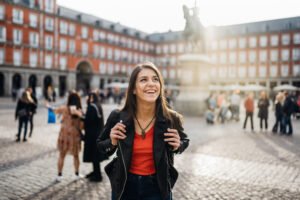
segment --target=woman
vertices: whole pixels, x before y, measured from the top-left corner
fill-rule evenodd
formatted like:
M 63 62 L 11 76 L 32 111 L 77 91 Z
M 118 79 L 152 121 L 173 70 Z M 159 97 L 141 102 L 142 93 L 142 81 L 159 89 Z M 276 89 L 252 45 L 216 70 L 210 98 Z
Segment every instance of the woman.
M 277 133 L 278 129 L 278 124 L 280 128 L 280 133 L 284 132 L 283 131 L 283 122 L 282 124 L 283 116 L 283 108 L 284 98 L 284 94 L 281 92 L 280 92 L 276 95 L 275 106 L 275 113 L 276 121 L 272 129 L 272 131 L 275 135 Z
M 56 179 L 59 183 L 63 178 L 62 173 L 64 162 L 65 157 L 67 153 L 72 155 L 74 160 L 75 177 L 79 179 L 79 164 L 80 166 L 79 157 L 79 153 L 81 149 L 81 133 L 82 125 L 80 117 L 82 116 L 82 111 L 81 100 L 79 96 L 76 92 L 71 92 L 68 97 L 67 104 L 52 110 L 57 114 L 62 114 L 62 119 L 61 126 L 57 143 L 59 153 L 58 164 L 58 175 Z
M 260 95 L 260 99 L 258 101 L 258 107 L 259 111 L 258 112 L 258 116 L 260 119 L 260 126 L 261 132 L 263 129 L 263 120 L 265 125 L 265 130 L 269 129 L 268 128 L 268 115 L 269 99 L 268 100 L 267 96 L 266 92 L 262 91 Z
M 168 108 L 164 93 L 164 85 L 162 77 L 155 65 L 149 62 L 138 65 L 134 70 L 131 75 L 125 103 L 124 107 L 120 111 L 116 110 L 111 113 L 109 117 L 102 133 L 98 139 L 97 143 L 100 151 L 105 152 L 111 156 L 117 149 L 117 157 L 104 168 L 111 182 L 112 190 L 112 200 L 119 199 L 125 200 L 130 199 L 143 199 L 147 198 L 155 200 L 172 200 L 171 189 L 177 180 L 178 174 L 173 165 L 173 157 L 174 153 L 181 153 L 188 147 L 189 141 L 186 134 L 183 131 L 181 117 L 178 113 Z
M 103 128 L 104 124 L 103 115 L 103 111 L 97 94 L 95 93 L 91 93 L 88 95 L 87 104 L 88 106 L 84 121 L 84 128 L 85 132 L 84 141 L 84 145 L 83 162 L 91 162 L 93 165 L 93 172 L 92 172 L 86 176 L 91 181 L 98 182 L 102 181 L 102 177 L 100 169 L 100 161 L 102 161 L 105 159 L 104 154 L 102 154 L 98 153 L 97 147 L 96 145 L 96 141 Z
M 15 114 L 15 118 L 17 121 L 17 119 L 19 120 L 18 131 L 16 142 L 19 142 L 23 125 L 24 125 L 24 130 L 23 141 L 25 142 L 27 141 L 26 137 L 27 133 L 27 126 L 30 115 L 32 115 L 33 109 L 35 109 L 36 106 L 30 95 L 28 91 L 24 91 L 26 92 L 23 92 L 21 97 L 17 103 Z

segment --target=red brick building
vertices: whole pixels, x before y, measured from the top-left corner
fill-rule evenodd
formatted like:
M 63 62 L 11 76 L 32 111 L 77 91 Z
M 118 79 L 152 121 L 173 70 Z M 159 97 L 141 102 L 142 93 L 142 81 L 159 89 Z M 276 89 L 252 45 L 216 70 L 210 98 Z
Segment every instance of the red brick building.
M 179 79 L 183 67 L 178 66 L 178 56 L 186 52 L 185 43 L 182 37 L 182 32 L 174 32 L 170 31 L 165 33 L 150 34 L 113 22 L 56 5 L 56 0 L 5 0 L 0 2 L 0 96 L 11 95 L 12 91 L 31 86 L 40 94 L 50 85 L 56 88 L 61 96 L 69 89 L 79 89 L 88 90 L 94 88 L 104 88 L 107 83 L 117 81 L 125 83 L 135 64 L 146 60 L 154 62 L 160 69 L 167 83 L 171 85 L 179 84 Z M 300 86 L 300 17 L 290 18 L 221 27 L 211 27 L 206 29 L 208 37 L 206 38 L 207 52 L 216 66 L 211 68 L 212 84 L 221 85 L 238 83 L 243 84 L 256 83 L 270 87 L 286 82 Z

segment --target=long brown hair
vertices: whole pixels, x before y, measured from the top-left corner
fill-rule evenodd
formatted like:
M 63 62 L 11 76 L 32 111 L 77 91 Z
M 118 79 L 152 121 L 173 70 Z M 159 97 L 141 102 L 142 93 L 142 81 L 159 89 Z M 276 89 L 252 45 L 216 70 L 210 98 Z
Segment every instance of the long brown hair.
M 23 102 L 28 103 L 34 103 L 34 102 L 31 97 L 29 92 L 28 91 L 24 91 L 22 94 L 21 99 Z
M 145 63 L 138 64 L 133 70 L 130 77 L 129 82 L 129 83 L 126 95 L 125 105 L 124 106 L 121 110 L 129 112 L 129 115 L 131 115 L 127 117 L 131 119 L 135 116 L 137 108 L 137 102 L 136 97 L 133 92 L 135 88 L 137 77 L 140 72 L 144 69 L 149 69 L 155 72 L 159 80 L 160 86 L 160 94 L 156 101 L 156 115 L 158 115 L 158 111 L 161 109 L 163 116 L 164 117 L 171 122 L 172 126 L 174 122 L 174 120 L 172 116 L 177 115 L 181 120 L 181 116 L 173 110 L 169 108 L 168 109 L 168 104 L 166 100 L 165 94 L 165 90 L 164 81 L 161 74 L 157 68 L 153 63 L 149 62 L 143 62 Z
M 69 94 L 67 102 L 67 106 L 69 107 L 70 106 L 76 106 L 76 109 L 82 109 L 81 99 L 78 93 L 76 92 L 71 91 Z

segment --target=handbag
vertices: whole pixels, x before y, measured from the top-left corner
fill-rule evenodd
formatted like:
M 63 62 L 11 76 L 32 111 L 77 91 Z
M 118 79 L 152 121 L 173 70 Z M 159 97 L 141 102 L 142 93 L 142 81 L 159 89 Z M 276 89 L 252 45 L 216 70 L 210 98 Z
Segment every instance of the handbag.
M 56 123 L 56 116 L 53 110 L 54 109 L 48 108 L 48 124 L 55 123 Z
M 27 115 L 27 111 L 24 107 L 23 109 L 19 110 L 17 114 L 19 118 L 20 117 L 23 117 Z

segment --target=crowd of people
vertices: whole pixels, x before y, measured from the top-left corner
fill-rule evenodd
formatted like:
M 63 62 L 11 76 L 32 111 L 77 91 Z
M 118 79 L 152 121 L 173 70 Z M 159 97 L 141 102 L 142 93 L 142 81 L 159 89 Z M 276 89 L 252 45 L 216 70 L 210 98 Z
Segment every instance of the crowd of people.
M 182 116 L 172 109 L 172 96 L 170 91 L 164 89 L 164 83 L 160 73 L 153 63 L 144 63 L 139 65 L 132 71 L 126 95 L 118 91 L 115 96 L 96 91 L 89 92 L 86 99 L 87 108 L 83 109 L 80 93 L 76 91 L 69 91 L 66 104 L 56 107 L 49 105 L 56 100 L 52 88 L 47 89 L 45 106 L 51 111 L 61 116 L 59 132 L 57 142 L 58 156 L 56 181 L 60 182 L 63 178 L 63 170 L 65 158 L 68 154 L 73 156 L 74 164 L 74 177 L 80 178 L 80 155 L 82 140 L 84 143 L 82 162 L 92 163 L 93 170 L 85 176 L 89 181 L 96 182 L 102 181 L 102 175 L 99 163 L 107 159 L 116 152 L 116 157 L 105 167 L 105 171 L 109 178 L 112 188 L 112 199 L 140 199 L 144 197 L 160 200 L 172 200 L 172 189 L 178 177 L 178 173 L 174 167 L 174 154 L 181 153 L 189 146 L 189 140 L 182 126 Z M 253 114 L 258 109 L 257 115 L 261 131 L 268 130 L 268 122 L 270 106 L 274 104 L 275 123 L 271 132 L 289 135 L 293 135 L 293 130 L 291 118 L 295 112 L 299 112 L 300 98 L 286 92 L 279 92 L 276 96 L 274 103 L 270 101 L 266 92 L 261 92 L 256 104 L 254 98 L 254 93 L 249 92 L 243 101 L 240 91 L 236 90 L 229 96 L 224 92 L 210 94 L 206 101 L 207 108 L 205 116 L 207 124 L 222 123 L 229 121 L 240 121 L 240 108 L 242 104 L 245 109 L 245 118 L 243 126 L 245 130 L 249 118 L 252 132 L 254 132 Z M 33 134 L 33 117 L 36 112 L 38 102 L 30 87 L 23 92 L 16 105 L 15 117 L 19 122 L 16 142 L 20 142 L 22 129 L 24 128 L 23 141 L 27 142 L 27 125 L 30 124 L 29 138 Z M 118 105 L 124 97 L 123 107 L 111 112 L 105 125 L 104 120 L 102 105 L 111 96 Z M 135 187 L 139 184 L 143 187 Z
M 240 121 L 240 107 L 244 105 L 245 113 L 245 117 L 243 125 L 243 129 L 246 129 L 247 123 L 249 118 L 250 122 L 251 129 L 254 133 L 254 127 L 253 118 L 254 112 L 256 108 L 258 109 L 257 114 L 258 119 L 259 117 L 259 129 L 262 131 L 269 131 L 268 123 L 270 106 L 272 105 L 272 110 L 274 110 L 275 119 L 275 123 L 271 130 L 274 134 L 278 133 L 288 135 L 292 135 L 293 133 L 292 121 L 291 120 L 292 116 L 300 112 L 300 95 L 297 96 L 295 93 L 290 93 L 286 91 L 278 93 L 273 102 L 269 99 L 267 94 L 265 91 L 261 91 L 256 105 L 253 92 L 248 93 L 243 102 L 239 90 L 235 90 L 229 97 L 223 92 L 218 93 L 220 94 L 211 93 L 206 102 L 207 109 L 205 114 L 206 122 L 209 124 L 213 124 L 217 122 L 223 123 L 230 120 Z

